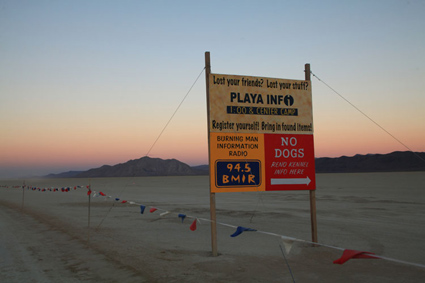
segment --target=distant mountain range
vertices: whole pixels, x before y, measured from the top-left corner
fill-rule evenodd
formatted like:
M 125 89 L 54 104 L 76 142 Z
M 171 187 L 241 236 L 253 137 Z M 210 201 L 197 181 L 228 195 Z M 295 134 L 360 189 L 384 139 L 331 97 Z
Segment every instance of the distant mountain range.
M 398 151 L 387 154 L 378 154 L 356 155 L 352 157 L 343 156 L 336 158 L 316 158 L 315 162 L 316 168 L 316 173 L 343 173 L 366 172 L 395 172 L 418 171 L 425 171 L 425 152 L 409 152 L 411 151 L 401 152 Z
M 58 174 L 50 174 L 44 177 L 51 178 L 81 178 L 104 177 L 133 177 L 156 176 L 173 176 L 208 175 L 208 165 L 203 166 L 191 167 L 188 165 L 175 159 L 169 159 L 165 160 L 158 158 L 151 158 L 146 156 L 139 159 L 127 161 L 126 163 L 122 163 L 112 166 L 108 165 L 104 165 L 98 168 L 90 169 L 86 171 L 71 171 Z
M 315 158 L 316 173 L 340 173 L 363 172 L 392 172 L 415 171 L 425 171 L 425 152 L 410 152 L 394 152 L 387 154 L 378 154 L 356 155 L 352 157 L 343 156 L 336 158 Z M 145 157 L 111 166 L 107 165 L 85 171 L 72 171 L 56 174 L 50 174 L 43 177 L 50 178 L 83 178 L 106 177 L 131 177 L 154 176 L 178 176 L 205 175 L 209 175 L 209 165 L 204 165 L 192 167 L 175 159 L 169 159 L 165 160 L 157 158 Z

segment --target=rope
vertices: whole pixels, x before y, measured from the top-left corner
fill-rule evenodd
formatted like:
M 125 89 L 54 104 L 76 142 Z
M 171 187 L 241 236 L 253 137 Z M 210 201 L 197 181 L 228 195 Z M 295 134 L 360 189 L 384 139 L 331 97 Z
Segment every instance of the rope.
M 322 80 L 315 74 L 311 71 L 310 72 L 311 74 L 321 82 L 335 93 L 349 104 L 364 116 L 377 126 L 386 133 L 403 146 L 411 152 L 418 158 L 424 162 L 425 162 L 425 159 L 424 159 L 416 153 L 405 144 L 392 134 L 379 124 L 370 117 L 351 102 L 343 96 L 328 84 Z
M 345 248 L 329 245 L 317 242 L 314 242 L 306 240 L 295 238 L 276 233 L 258 230 L 255 230 L 255 232 L 266 235 L 277 237 L 281 239 L 296 242 L 307 244 L 311 244 L 313 246 L 320 246 L 332 249 L 343 251 L 345 250 Z M 374 257 L 393 262 L 417 267 L 421 268 L 425 268 L 425 264 L 422 264 L 405 261 L 373 254 Z M 210 223 L 214 222 L 219 225 L 235 229 L 239 227 L 238 226 L 221 222 L 210 220 L 212 219 L 198 217 L 189 215 L 185 216 L 190 219 L 195 219 L 198 221 L 210 222 Z M 150 208 L 154 208 L 159 211 L 168 212 L 159 216 L 168 215 L 178 215 L 180 212 L 172 212 L 155 206 L 150 206 Z M 127 201 L 125 202 L 131 205 L 144 205 L 136 201 Z M 114 196 L 109 195 L 104 198 L 114 198 Z M 101 223 L 100 223 L 96 230 L 98 229 Z
M 175 115 L 183 103 L 190 92 L 194 86 L 205 69 L 205 67 L 204 67 L 186 94 L 174 112 L 162 130 L 146 154 L 147 157 L 159 139 L 162 135 L 165 130 Z
M 104 221 L 108 216 L 111 211 L 115 205 L 115 202 L 113 202 L 112 205 L 107 212 L 96 228 L 97 231 L 103 223 Z M 130 183 L 127 183 L 121 190 L 118 194 L 117 197 L 120 197 L 124 190 Z M 134 180 L 134 177 L 133 178 Z
M 279 245 L 280 248 L 283 256 L 287 265 L 293 281 L 295 283 L 295 280 L 290 266 L 286 258 L 285 254 L 281 245 Z
M 171 121 L 185 100 L 194 86 L 205 69 L 205 66 L 201 71 L 196 79 L 182 100 L 168 121 L 158 136 L 155 141 L 150 148 L 146 154 L 147 157 L 151 151 Z M 115 204 L 114 202 L 107 212 L 104 217 L 98 225 L 96 229 L 99 229 L 102 224 L 113 208 Z M 128 185 L 129 184 L 126 184 L 119 194 L 118 196 L 122 195 L 121 194 Z

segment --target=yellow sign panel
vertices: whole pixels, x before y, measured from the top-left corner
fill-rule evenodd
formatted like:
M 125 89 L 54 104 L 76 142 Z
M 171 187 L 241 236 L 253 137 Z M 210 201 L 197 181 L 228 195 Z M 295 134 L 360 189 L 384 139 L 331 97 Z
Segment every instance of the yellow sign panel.
M 213 192 L 222 192 L 263 191 L 265 190 L 263 178 L 264 174 L 264 166 L 261 166 L 264 158 L 264 143 L 263 136 L 259 134 L 244 134 L 222 133 L 210 133 L 210 155 L 214 158 L 214 162 L 210 165 L 211 187 Z
M 315 189 L 313 129 L 311 89 L 310 81 L 293 80 L 218 74 L 209 74 L 209 118 L 210 184 L 211 192 L 234 192 L 253 191 Z
M 210 74 L 209 78 L 210 94 L 209 112 L 210 114 L 210 132 L 256 133 L 283 133 L 312 134 L 313 130 L 311 91 L 310 81 L 291 80 L 231 75 L 214 74 Z

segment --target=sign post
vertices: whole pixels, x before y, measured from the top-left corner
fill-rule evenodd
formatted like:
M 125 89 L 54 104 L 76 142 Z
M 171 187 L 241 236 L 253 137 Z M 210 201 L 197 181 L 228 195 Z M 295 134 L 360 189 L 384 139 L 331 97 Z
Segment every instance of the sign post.
M 313 189 L 309 191 L 310 201 L 310 206 L 311 222 L 312 242 L 318 242 L 317 224 L 316 215 L 316 197 L 315 195 L 316 189 Z M 311 77 L 310 64 L 305 64 L 305 80 L 309 82 L 311 81 Z
M 218 256 L 217 242 L 216 217 L 216 208 L 215 193 L 210 190 L 210 209 L 211 229 L 211 233 L 212 255 L 214 256 Z M 210 124 L 210 109 L 209 102 L 210 104 L 209 89 L 209 77 L 211 72 L 210 57 L 210 52 L 205 52 L 206 87 L 207 101 L 207 108 L 208 124 Z M 211 164 L 211 159 L 210 146 L 208 150 L 209 152 L 209 164 Z M 208 144 L 210 144 L 210 136 L 208 133 Z M 211 184 L 211 175 L 209 175 L 210 181 Z M 208 132 L 209 134 L 209 129 Z
M 213 253 L 216 249 L 215 193 L 228 192 L 299 190 L 309 190 L 313 241 L 317 241 L 317 235 L 315 209 L 315 193 L 316 185 L 313 129 L 312 98 L 309 64 L 306 64 L 305 80 L 296 80 L 211 73 L 210 62 L 210 52 L 205 52 L 208 119 L 208 132 L 210 179 L 210 189 Z
M 23 182 L 22 190 L 23 188 L 22 193 L 22 200 L 21 209 L 23 212 L 24 208 L 24 204 L 25 190 L 25 179 Z

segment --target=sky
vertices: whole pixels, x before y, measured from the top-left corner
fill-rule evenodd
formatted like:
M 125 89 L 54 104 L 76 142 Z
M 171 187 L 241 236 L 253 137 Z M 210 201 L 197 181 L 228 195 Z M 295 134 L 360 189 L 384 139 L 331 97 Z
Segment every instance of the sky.
M 425 152 L 425 2 L 419 0 L 341 1 L 99 1 L 0 0 L 0 178 L 57 173 L 72 170 L 85 170 L 106 164 L 111 165 L 146 156 L 166 159 L 175 158 L 190 165 L 208 164 L 207 124 L 204 55 L 207 50 L 211 53 L 211 71 L 216 73 L 304 80 L 304 64 L 309 63 L 313 72 L 312 83 L 315 151 L 316 157 L 336 157 L 410 150 Z M 163 129 L 196 80 L 201 75 L 162 134 Z M 370 118 L 364 116 L 332 90 L 336 91 Z M 395 139 L 375 124 L 376 123 L 392 135 Z

